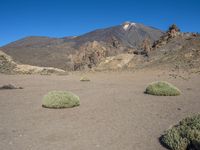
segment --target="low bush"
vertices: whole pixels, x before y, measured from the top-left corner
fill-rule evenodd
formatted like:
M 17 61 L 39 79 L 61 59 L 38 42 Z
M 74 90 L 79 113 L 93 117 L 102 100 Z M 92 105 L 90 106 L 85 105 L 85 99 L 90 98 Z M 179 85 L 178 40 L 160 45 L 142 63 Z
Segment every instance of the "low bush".
M 72 93 L 67 91 L 52 91 L 50 92 L 46 95 L 43 97 L 42 103 L 42 106 L 48 108 L 68 108 L 78 106 L 80 105 L 79 98 L 79 97 Z
M 179 122 L 179 124 L 174 126 L 166 131 L 165 131 L 164 135 L 161 136 L 160 140 L 163 145 L 168 148 L 172 150 L 200 150 L 200 114 L 189 117 L 188 117 Z
M 158 82 L 154 82 L 149 85 L 148 86 L 146 89 L 145 93 L 153 95 L 162 96 L 176 96 L 181 94 L 181 91 L 177 88 L 171 84 L 164 81 L 160 81 Z

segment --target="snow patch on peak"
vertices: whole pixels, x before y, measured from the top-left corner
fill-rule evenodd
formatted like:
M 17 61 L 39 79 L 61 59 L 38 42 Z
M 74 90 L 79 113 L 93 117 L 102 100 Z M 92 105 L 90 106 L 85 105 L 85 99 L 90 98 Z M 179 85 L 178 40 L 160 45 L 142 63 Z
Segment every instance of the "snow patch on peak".
M 132 22 L 128 22 L 128 21 L 124 23 L 123 24 L 123 28 L 126 32 L 129 28 L 130 29 L 131 26 L 135 26 L 136 28 L 136 23 Z
M 126 30 L 129 28 L 129 24 L 125 24 L 124 26 L 123 24 L 123 29 Z
M 136 26 L 136 23 L 131 23 L 132 26 Z

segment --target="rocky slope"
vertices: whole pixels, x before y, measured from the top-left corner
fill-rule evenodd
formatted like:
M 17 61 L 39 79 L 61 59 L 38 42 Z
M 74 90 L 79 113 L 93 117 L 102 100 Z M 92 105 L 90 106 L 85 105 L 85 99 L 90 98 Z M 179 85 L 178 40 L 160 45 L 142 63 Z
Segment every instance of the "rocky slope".
M 174 37 L 169 37 L 167 34 L 166 36 L 161 38 L 155 46 L 154 44 L 152 50 L 150 53 L 150 59 L 151 63 L 148 65 L 155 66 L 166 66 L 173 69 L 195 70 L 199 70 L 200 72 L 200 36 L 199 34 L 189 33 L 179 33 Z
M 132 69 L 151 68 L 158 68 L 162 69 L 165 68 L 173 70 L 182 70 L 191 72 L 200 72 L 200 35 L 196 33 L 181 33 L 179 29 L 175 29 L 172 27 L 174 26 L 170 27 L 168 31 L 160 37 L 160 39 L 151 44 L 146 41 L 144 41 L 142 49 L 138 49 L 133 51 L 129 54 L 123 55 L 117 55 L 113 57 L 108 57 L 103 60 L 98 66 L 97 64 L 97 70 L 111 70 L 116 69 L 114 70 L 123 69 L 129 69 L 134 70 Z M 125 62 L 127 63 L 122 63 Z M 122 64 L 124 65 L 119 65 Z
M 0 73 L 3 73 L 10 74 L 14 73 L 14 67 L 15 69 L 17 65 L 12 59 L 12 58 L 0 50 Z

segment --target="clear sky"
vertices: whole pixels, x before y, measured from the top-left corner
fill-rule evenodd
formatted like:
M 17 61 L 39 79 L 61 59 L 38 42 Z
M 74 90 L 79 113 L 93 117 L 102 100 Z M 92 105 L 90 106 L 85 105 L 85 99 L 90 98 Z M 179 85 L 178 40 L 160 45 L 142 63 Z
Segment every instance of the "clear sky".
M 41 0 L 0 0 L 0 46 L 27 36 L 33 36 L 31 35 L 42 36 L 59 37 L 80 35 L 98 28 L 103 28 L 120 24 L 126 21 L 141 23 L 161 29 L 166 30 L 170 24 L 175 23 L 179 26 L 182 31 L 187 32 L 200 32 L 200 0 L 111 0 Z

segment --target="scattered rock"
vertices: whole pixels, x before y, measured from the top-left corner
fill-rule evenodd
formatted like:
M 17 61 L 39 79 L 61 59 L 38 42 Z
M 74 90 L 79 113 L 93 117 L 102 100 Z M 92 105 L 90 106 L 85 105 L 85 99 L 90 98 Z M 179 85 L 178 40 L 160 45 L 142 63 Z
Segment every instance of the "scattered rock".
M 0 90 L 4 90 L 8 89 L 12 90 L 10 89 L 23 89 L 23 87 L 17 87 L 11 84 L 6 85 L 0 86 Z

